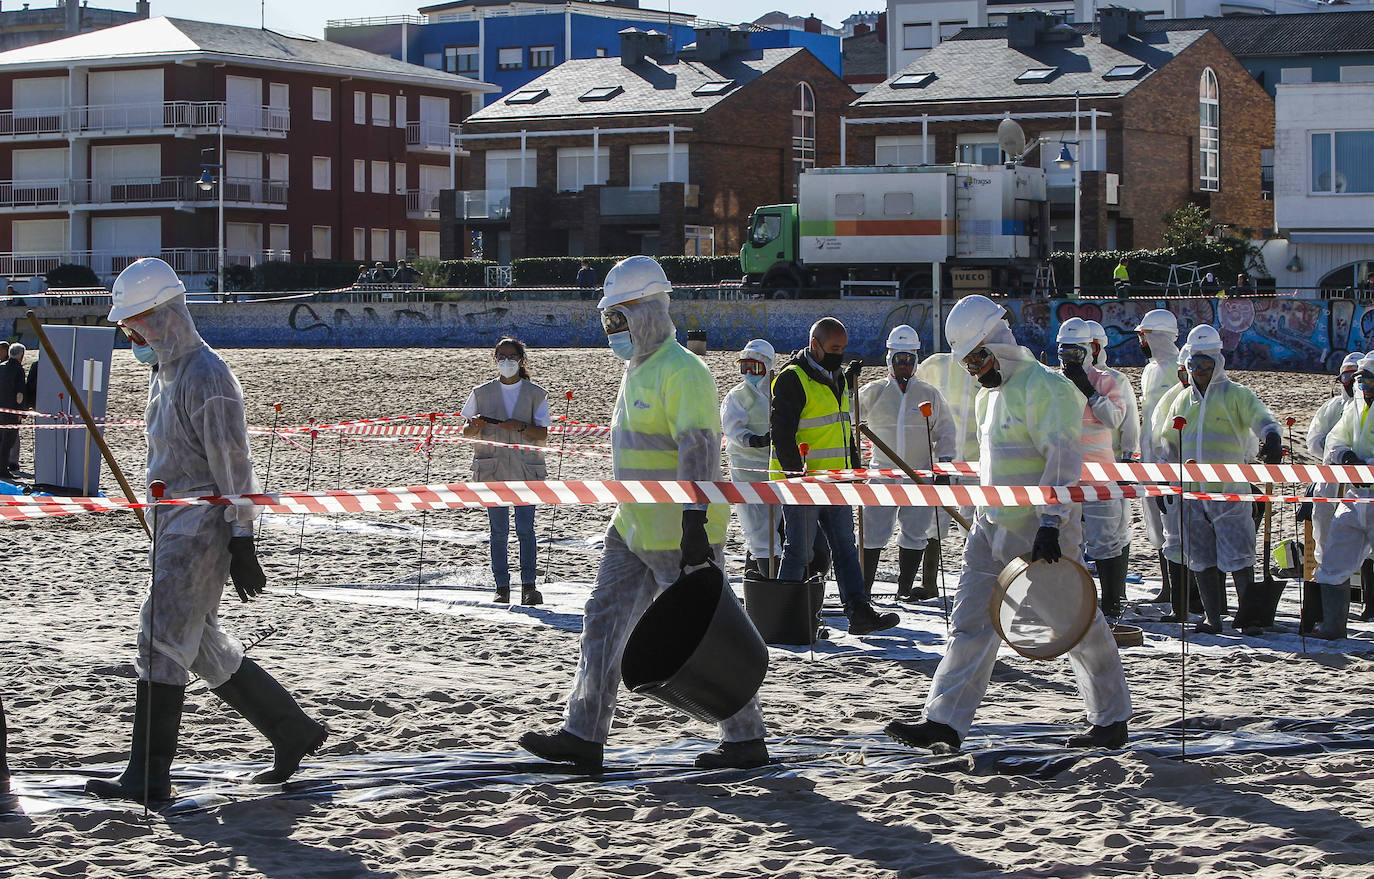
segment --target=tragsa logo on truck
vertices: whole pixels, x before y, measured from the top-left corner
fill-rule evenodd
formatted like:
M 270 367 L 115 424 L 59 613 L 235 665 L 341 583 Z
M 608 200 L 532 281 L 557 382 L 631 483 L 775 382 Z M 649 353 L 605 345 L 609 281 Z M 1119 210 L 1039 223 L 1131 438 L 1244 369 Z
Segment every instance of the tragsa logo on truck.
M 842 248 L 842 241 L 838 238 L 818 238 L 816 241 L 816 248 L 819 250 L 838 250 Z

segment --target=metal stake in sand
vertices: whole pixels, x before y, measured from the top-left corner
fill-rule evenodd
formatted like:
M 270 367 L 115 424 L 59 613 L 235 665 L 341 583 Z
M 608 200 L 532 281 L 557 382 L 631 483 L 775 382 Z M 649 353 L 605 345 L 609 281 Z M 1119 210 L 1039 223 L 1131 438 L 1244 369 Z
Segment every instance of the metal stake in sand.
M 157 504 L 165 494 L 166 486 L 163 481 L 154 481 L 149 486 L 149 493 L 153 501 L 150 514 L 151 522 L 152 548 L 150 558 L 150 575 L 148 633 L 148 651 L 146 663 L 147 681 L 147 695 L 145 701 L 144 774 L 143 783 L 143 818 L 147 818 L 150 795 L 150 758 L 153 708 L 152 704 L 154 691 L 152 684 L 153 672 L 153 645 L 157 618 L 156 613 L 157 573 Z
M 560 433 L 556 479 L 561 482 L 561 471 L 564 455 L 570 411 L 570 405 L 574 394 L 572 390 L 564 391 L 565 403 L 565 410 L 563 418 L 563 429 Z M 552 505 L 550 521 L 546 543 L 546 561 L 543 584 L 548 585 L 551 568 L 551 560 L 553 544 L 553 536 L 558 510 L 558 505 Z
M 310 445 L 308 451 L 308 459 L 307 480 L 305 491 L 310 492 L 313 487 L 313 467 L 316 439 L 319 432 L 313 428 L 314 418 L 312 417 L 308 420 L 312 427 L 309 433 L 310 437 Z M 303 552 L 303 539 L 305 524 L 305 514 L 302 512 L 298 539 L 297 562 L 293 594 L 298 594 L 301 563 Z
M 814 661 L 814 643 L 816 639 L 816 620 L 822 608 L 813 608 L 811 601 L 812 593 L 804 565 L 802 585 L 806 599 L 805 605 L 807 609 L 806 628 L 810 635 L 808 642 L 809 661 Z M 799 443 L 798 448 L 802 463 L 801 470 L 804 476 L 806 472 L 806 459 L 810 450 L 809 443 Z M 813 547 L 808 547 L 801 551 L 809 554 Z M 822 595 L 821 604 L 824 605 L 824 585 L 822 585 Z
M 943 561 L 942 542 L 943 528 L 940 523 L 939 515 L 940 511 L 936 508 L 933 512 L 935 523 L 935 539 L 937 547 L 937 575 L 943 615 L 948 636 L 950 625 L 950 613 L 943 574 Z M 930 419 L 933 413 L 933 404 L 929 401 L 925 401 L 919 404 L 919 409 L 925 421 L 927 446 L 929 458 L 934 466 L 935 458 L 933 452 L 933 444 L 930 432 Z M 938 475 L 936 481 L 938 485 Z
M 417 570 L 416 591 L 416 611 L 420 609 L 422 575 L 424 556 L 424 544 L 428 510 L 424 509 L 422 513 Z M 433 442 L 433 432 L 437 413 L 428 413 L 429 426 L 425 441 L 426 457 L 426 463 L 424 484 L 429 485 L 431 471 Z
M 277 432 L 282 403 L 278 402 L 272 404 L 274 412 L 271 430 L 269 437 L 269 445 L 266 468 L 266 472 L 262 489 L 264 493 L 270 491 L 270 482 L 272 465 L 273 451 L 277 437 Z M 263 528 L 259 525 L 255 532 L 255 547 L 261 548 L 263 544 L 262 537 Z
M 1185 512 L 1186 508 L 1182 492 L 1179 497 L 1180 511 L 1180 553 L 1183 560 L 1183 582 L 1179 591 L 1181 608 L 1176 608 L 1175 613 L 1179 616 L 1180 634 L 1180 729 L 1181 733 L 1180 746 L 1180 758 L 1186 760 L 1186 658 L 1188 650 L 1187 625 L 1189 614 L 1191 573 L 1188 568 L 1186 551 L 1187 529 Z M 1177 433 L 1179 450 L 1180 490 L 1186 490 L 1186 485 L 1183 481 L 1184 458 L 1183 429 L 1187 423 L 1186 418 L 1177 415 L 1173 421 L 1173 426 Z

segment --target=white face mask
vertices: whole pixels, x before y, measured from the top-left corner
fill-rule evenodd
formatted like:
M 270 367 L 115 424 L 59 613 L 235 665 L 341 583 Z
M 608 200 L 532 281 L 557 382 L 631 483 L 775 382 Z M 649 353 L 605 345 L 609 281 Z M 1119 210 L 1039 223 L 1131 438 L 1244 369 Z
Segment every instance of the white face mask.
M 519 361 L 509 360 L 502 360 L 497 362 L 498 373 L 505 378 L 511 378 L 519 374 L 521 367 Z

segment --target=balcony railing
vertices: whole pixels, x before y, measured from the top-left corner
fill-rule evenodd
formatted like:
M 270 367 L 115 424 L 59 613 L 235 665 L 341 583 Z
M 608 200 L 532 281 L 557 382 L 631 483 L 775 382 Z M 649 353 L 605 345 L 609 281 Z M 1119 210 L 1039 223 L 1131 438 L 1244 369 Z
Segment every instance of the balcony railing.
M 600 187 L 600 211 L 603 216 L 621 216 L 658 214 L 660 210 L 660 191 L 657 187 L 647 188 L 625 187 Z M 699 202 L 699 186 L 694 184 L 685 184 L 683 195 L 683 207 L 697 207 Z
M 214 186 L 208 191 L 200 189 L 199 178 L 191 176 L 159 176 L 103 179 L 0 181 L 0 209 L 25 207 L 146 203 L 218 203 L 219 196 Z M 252 178 L 229 177 L 225 179 L 224 201 L 229 204 L 285 205 L 287 200 L 287 182 Z
M 54 179 L 50 180 L 16 181 L 0 181 L 0 207 L 26 207 L 59 206 L 71 203 L 72 191 L 72 181 L 65 179 Z
M 452 139 L 461 133 L 461 125 L 454 123 L 445 123 L 423 120 L 407 122 L 405 127 L 407 147 L 420 150 L 448 151 L 451 146 Z
M 459 219 L 507 219 L 510 213 L 510 194 L 508 190 L 470 190 L 458 192 Z
M 413 189 L 406 192 L 406 207 L 408 216 L 414 218 L 438 218 L 440 209 L 439 204 L 439 192 Z
M 30 138 L 41 135 L 116 135 L 130 132 L 212 130 L 219 126 L 222 117 L 227 131 L 239 134 L 285 135 L 290 129 L 290 109 L 265 106 L 226 106 L 224 102 L 167 101 L 123 104 L 93 105 L 0 111 L 0 138 Z
M 166 248 L 149 252 L 136 253 L 96 250 L 70 250 L 45 253 L 0 253 L 0 274 L 15 277 L 41 275 L 62 264 L 87 265 L 100 275 L 114 275 L 138 259 L 146 256 L 157 255 L 179 273 L 202 273 L 217 272 L 217 248 Z

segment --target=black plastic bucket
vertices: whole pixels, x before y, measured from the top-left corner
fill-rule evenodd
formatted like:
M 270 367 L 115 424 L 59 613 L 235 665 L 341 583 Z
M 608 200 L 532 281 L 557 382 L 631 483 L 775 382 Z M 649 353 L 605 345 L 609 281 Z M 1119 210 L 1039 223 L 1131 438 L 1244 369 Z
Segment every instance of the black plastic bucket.
M 708 345 L 707 338 L 707 332 L 705 329 L 687 330 L 685 347 L 690 351 L 700 356 L 704 356 L 707 352 Z
M 713 565 L 684 574 L 652 603 L 635 627 L 626 644 L 622 662 L 622 678 L 627 688 L 680 710 L 701 721 L 714 724 L 731 717 L 751 701 L 764 679 L 768 662 L 767 647 L 717 567 Z
M 767 644 L 799 646 L 808 646 L 815 643 L 820 625 L 820 614 L 824 598 L 825 582 L 817 577 L 809 579 L 806 583 L 767 579 L 746 579 L 744 583 L 745 609 L 751 621 Z

